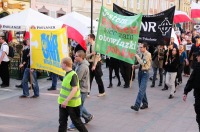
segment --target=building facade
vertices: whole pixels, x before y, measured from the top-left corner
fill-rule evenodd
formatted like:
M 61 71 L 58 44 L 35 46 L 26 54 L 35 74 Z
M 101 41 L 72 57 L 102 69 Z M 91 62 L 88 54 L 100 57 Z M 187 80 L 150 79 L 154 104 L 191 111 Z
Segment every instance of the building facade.
M 0 18 L 2 18 L 10 14 L 12 14 L 16 12 L 19 12 L 25 9 L 30 8 L 30 4 L 29 0 L 0 0 Z
M 62 16 L 70 12 L 71 12 L 71 1 L 73 0 L 31 0 L 31 8 L 40 12 L 47 15 L 52 17 L 55 18 Z

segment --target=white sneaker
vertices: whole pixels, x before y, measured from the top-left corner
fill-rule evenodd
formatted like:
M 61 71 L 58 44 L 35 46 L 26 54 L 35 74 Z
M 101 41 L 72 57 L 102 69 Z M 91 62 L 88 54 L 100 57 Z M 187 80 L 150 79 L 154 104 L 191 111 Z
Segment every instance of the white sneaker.
M 101 97 L 106 95 L 105 91 L 104 93 L 101 93 L 97 95 L 97 97 Z

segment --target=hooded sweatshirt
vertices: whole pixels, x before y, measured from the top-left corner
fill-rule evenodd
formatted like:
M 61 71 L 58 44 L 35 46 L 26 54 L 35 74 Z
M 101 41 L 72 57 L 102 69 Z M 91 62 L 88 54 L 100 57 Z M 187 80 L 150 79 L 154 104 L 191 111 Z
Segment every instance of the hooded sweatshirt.
M 89 76 L 90 78 L 89 69 L 89 63 L 88 61 L 84 59 L 82 62 L 78 62 L 76 65 L 75 70 L 78 76 L 80 84 L 80 88 L 81 92 L 86 93 L 86 92 L 90 92 L 90 81 Z

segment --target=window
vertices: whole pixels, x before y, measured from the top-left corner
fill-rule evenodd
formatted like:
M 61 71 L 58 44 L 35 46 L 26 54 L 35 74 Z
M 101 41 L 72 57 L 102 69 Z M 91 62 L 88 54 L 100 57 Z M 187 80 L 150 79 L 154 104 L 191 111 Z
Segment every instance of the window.
M 107 4 L 111 4 L 111 0 L 107 0 Z
M 116 0 L 115 4 L 119 5 L 119 0 Z
M 134 8 L 134 1 L 132 0 L 130 0 L 130 8 Z
M 162 11 L 166 10 L 166 3 L 167 5 L 166 1 L 163 1 L 162 4 L 162 9 L 161 7 Z
M 127 0 L 123 0 L 123 7 L 127 7 Z
M 137 8 L 139 11 L 140 7 L 140 0 L 137 0 Z
M 146 10 L 147 8 L 147 1 L 145 0 L 143 0 L 143 9 Z
M 39 12 L 41 13 L 48 16 L 48 12 Z

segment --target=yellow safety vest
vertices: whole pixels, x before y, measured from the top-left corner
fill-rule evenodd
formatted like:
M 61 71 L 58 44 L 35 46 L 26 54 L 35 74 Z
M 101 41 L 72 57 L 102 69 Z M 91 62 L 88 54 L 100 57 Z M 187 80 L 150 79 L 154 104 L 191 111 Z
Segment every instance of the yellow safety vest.
M 72 79 L 72 76 L 75 74 L 77 77 L 77 79 L 79 82 L 78 77 L 75 71 L 71 71 L 71 72 L 67 74 L 64 78 L 62 82 L 62 87 L 60 91 L 60 94 L 58 98 L 58 104 L 62 104 L 66 99 L 69 95 L 72 90 L 72 85 L 71 87 L 70 83 Z M 79 83 L 78 81 L 78 90 L 72 99 L 68 102 L 67 106 L 74 107 L 80 106 L 81 104 L 81 97 Z

